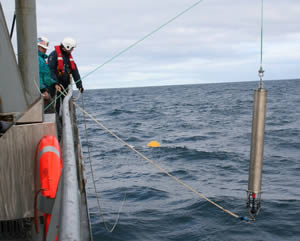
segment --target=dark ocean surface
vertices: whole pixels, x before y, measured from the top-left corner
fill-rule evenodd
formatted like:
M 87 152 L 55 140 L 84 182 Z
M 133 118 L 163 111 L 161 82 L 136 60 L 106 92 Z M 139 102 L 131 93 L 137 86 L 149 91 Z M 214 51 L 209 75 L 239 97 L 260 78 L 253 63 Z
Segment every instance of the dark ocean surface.
M 265 81 L 265 87 L 268 91 L 262 192 L 262 208 L 255 222 L 247 224 L 225 213 L 179 184 L 114 138 L 92 120 L 87 119 L 89 143 L 98 193 L 102 210 L 99 215 L 95 193 L 93 188 L 82 114 L 77 110 L 78 119 L 85 161 L 88 198 L 94 241 L 156 241 L 241 240 L 245 241 L 272 240 L 300 240 L 300 80 Z M 117 89 L 87 90 L 84 95 L 86 110 L 107 127 L 140 152 L 178 178 L 230 211 L 242 216 L 248 216 L 246 205 L 246 192 L 248 185 L 248 176 L 253 100 L 253 92 L 258 86 L 258 82 L 244 82 L 242 83 L 231 83 L 154 87 Z M 112 233 L 107 232 L 103 225 L 102 214 L 108 226 L 113 226 L 125 194 L 126 198 L 117 227 Z M 146 145 L 153 140 L 162 144 L 160 148 L 150 148 Z M 81 105 L 80 99 L 76 102 Z

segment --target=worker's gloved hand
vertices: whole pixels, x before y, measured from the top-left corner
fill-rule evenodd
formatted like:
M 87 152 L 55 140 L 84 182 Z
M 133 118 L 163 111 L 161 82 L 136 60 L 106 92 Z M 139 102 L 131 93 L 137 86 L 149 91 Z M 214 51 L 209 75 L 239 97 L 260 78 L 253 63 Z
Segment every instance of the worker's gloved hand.
M 82 93 L 83 93 L 84 89 L 83 87 L 78 89 L 80 90 L 79 91 Z
M 61 87 L 57 84 L 55 84 L 55 87 L 56 91 L 61 92 Z
M 42 94 L 45 100 L 49 100 L 50 99 L 50 95 L 48 91 L 44 91 Z

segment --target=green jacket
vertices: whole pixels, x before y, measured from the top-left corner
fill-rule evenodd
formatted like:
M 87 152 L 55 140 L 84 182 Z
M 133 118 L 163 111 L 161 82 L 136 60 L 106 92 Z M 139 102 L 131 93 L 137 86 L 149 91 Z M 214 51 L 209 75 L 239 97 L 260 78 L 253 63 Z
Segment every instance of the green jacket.
M 38 51 L 39 68 L 40 84 L 40 90 L 46 89 L 50 87 L 54 84 L 57 82 L 50 77 L 50 72 L 47 62 L 46 64 L 46 60 L 48 57 L 47 55 Z

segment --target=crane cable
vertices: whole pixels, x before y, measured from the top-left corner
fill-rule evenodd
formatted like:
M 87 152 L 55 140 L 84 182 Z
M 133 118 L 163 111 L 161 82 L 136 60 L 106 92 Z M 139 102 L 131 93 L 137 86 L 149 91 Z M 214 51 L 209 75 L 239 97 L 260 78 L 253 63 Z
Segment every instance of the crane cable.
M 261 41 L 260 46 L 261 44 L 260 49 L 260 67 L 258 71 L 258 75 L 260 79 L 259 86 L 260 89 L 264 88 L 263 87 L 263 79 L 262 81 L 264 74 L 264 70 L 262 66 L 263 64 L 263 29 L 264 31 L 263 26 L 263 16 L 264 18 L 263 14 L 264 6 L 263 0 L 261 0 Z

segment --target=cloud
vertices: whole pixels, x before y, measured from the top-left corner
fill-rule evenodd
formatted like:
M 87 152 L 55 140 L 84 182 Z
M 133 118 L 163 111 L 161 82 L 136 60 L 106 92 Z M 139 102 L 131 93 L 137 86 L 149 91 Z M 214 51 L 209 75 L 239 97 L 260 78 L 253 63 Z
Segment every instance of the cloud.
M 261 0 L 248 1 L 225 0 L 205 0 L 197 6 L 121 55 L 115 58 L 84 79 L 85 88 L 102 88 L 197 83 L 232 81 L 248 81 L 257 79 L 257 72 L 260 62 L 260 12 Z M 78 45 L 74 52 L 74 56 L 83 77 L 91 72 L 146 35 L 196 2 L 196 0 L 184 0 L 144 1 L 132 0 L 124 1 L 120 0 L 100 1 L 95 0 L 83 1 L 68 1 L 54 0 L 50 1 L 37 1 L 38 34 L 48 37 L 51 42 L 51 48 L 58 43 L 67 35 L 77 39 Z M 296 63 L 300 61 L 299 51 L 300 35 L 300 1 L 290 0 L 264 1 L 264 55 L 265 79 L 276 79 L 295 78 L 299 77 L 299 68 Z M 10 25 L 14 8 L 14 1 L 2 0 L 2 5 Z

